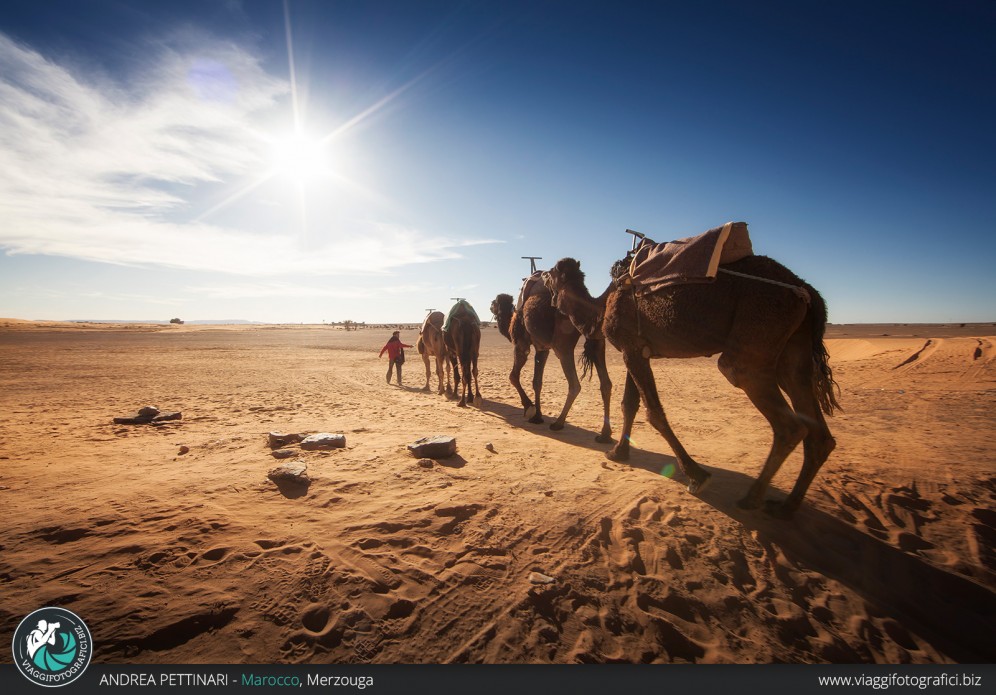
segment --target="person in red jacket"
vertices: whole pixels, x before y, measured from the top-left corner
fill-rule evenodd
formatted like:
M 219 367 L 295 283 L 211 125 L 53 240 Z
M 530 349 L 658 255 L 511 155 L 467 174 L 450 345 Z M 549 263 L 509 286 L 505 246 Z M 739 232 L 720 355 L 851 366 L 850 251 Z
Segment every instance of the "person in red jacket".
M 402 365 L 405 361 L 405 357 L 403 348 L 413 346 L 400 342 L 400 331 L 394 331 L 391 338 L 384 346 L 380 352 L 379 357 L 383 355 L 386 350 L 388 352 L 389 362 L 386 378 L 387 383 L 390 383 L 391 379 L 392 368 L 396 365 L 397 369 L 397 382 L 400 387 L 402 384 Z

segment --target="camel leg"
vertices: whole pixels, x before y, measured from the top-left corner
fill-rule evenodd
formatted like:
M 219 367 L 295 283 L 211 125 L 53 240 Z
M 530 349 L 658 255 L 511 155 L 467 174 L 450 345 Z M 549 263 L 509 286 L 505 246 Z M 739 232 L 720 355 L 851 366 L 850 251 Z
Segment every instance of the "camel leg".
M 613 443 L 610 419 L 610 404 L 612 388 L 612 383 L 608 373 L 605 357 L 605 340 L 599 340 L 599 344 L 595 360 L 594 360 L 596 371 L 598 376 L 603 406 L 603 425 L 600 434 L 596 437 L 596 441 L 600 443 Z
M 688 490 L 694 494 L 702 492 L 712 476 L 700 466 L 686 451 L 672 430 L 668 422 L 656 388 L 655 379 L 648 359 L 641 356 L 624 353 L 624 359 L 628 371 L 640 392 L 647 411 L 648 422 L 665 438 L 672 450 L 682 470 L 689 479 Z
M 453 377 L 453 385 L 452 398 L 456 398 L 461 387 L 461 377 L 459 364 L 456 358 L 450 357 L 449 360 L 452 367 Z
M 444 355 L 442 355 L 438 358 L 442 361 L 446 379 L 446 387 L 445 391 L 448 399 L 455 391 L 451 385 L 452 377 L 452 365 L 449 359 Z
M 470 378 L 469 360 L 466 360 L 462 354 L 460 357 L 460 365 L 462 378 L 459 387 L 460 399 L 457 405 L 460 407 L 466 407 L 467 403 L 467 395 L 470 389 Z
M 423 352 L 422 357 L 425 368 L 426 378 L 425 385 L 421 391 L 430 392 L 430 386 L 431 372 L 428 352 L 428 348 L 426 346 Z
M 780 504 L 768 503 L 766 511 L 780 518 L 791 518 L 800 505 L 810 485 L 836 445 L 823 414 L 814 395 L 812 386 L 814 377 L 810 337 L 804 334 L 797 334 L 789 343 L 779 362 L 778 373 L 779 386 L 787 393 L 797 415 L 806 419 L 808 431 L 803 441 L 804 459 L 800 474 L 788 498 Z
M 534 424 L 541 424 L 545 421 L 541 413 L 541 394 L 544 370 L 549 356 L 549 350 L 537 350 L 534 357 L 533 384 L 535 400 L 535 411 L 528 421 Z
M 530 347 L 528 344 L 521 346 L 517 343 L 514 347 L 514 357 L 513 366 L 509 376 L 509 380 L 520 396 L 520 400 L 524 409 L 524 417 L 528 418 L 533 416 L 535 413 L 534 405 L 522 387 L 521 382 L 521 372 L 529 355 Z
M 472 370 L 474 381 L 474 393 L 475 391 L 474 403 L 475 407 L 481 408 L 483 405 L 483 399 L 480 392 L 478 380 L 477 352 L 475 349 L 475 353 L 472 358 Z
M 439 354 L 435 358 L 437 380 L 438 386 L 437 395 L 441 395 L 444 393 L 443 372 L 443 359 Z M 428 380 L 427 382 L 427 391 L 428 389 Z
M 754 509 L 760 507 L 771 480 L 792 451 L 808 434 L 807 418 L 797 415 L 787 403 L 778 386 L 774 368 L 770 366 L 738 362 L 736 357 L 729 358 L 725 352 L 720 360 L 724 374 L 730 371 L 736 376 L 738 384 L 755 406 L 768 421 L 773 431 L 773 443 L 761 472 L 749 489 L 746 496 L 737 503 L 742 509 Z
M 623 424 L 618 443 L 605 454 L 608 459 L 614 461 L 625 461 L 629 459 L 630 441 L 633 424 L 640 405 L 640 394 L 635 381 L 627 370 L 622 402 L 623 416 Z
M 554 349 L 559 360 L 568 383 L 568 390 L 566 399 L 560 415 L 555 422 L 550 425 L 551 430 L 558 431 L 563 429 L 568 414 L 574 402 L 581 391 L 581 387 L 574 360 L 573 344 L 571 349 L 568 353 Z

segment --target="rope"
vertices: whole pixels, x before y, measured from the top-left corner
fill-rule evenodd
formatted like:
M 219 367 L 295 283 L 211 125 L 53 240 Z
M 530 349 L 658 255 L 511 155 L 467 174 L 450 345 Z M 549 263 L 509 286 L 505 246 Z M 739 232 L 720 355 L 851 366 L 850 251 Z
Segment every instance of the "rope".
M 720 267 L 717 271 L 744 278 L 755 280 L 783 287 L 791 290 L 808 304 L 810 303 L 811 299 L 808 291 L 803 287 L 777 281 L 766 278 L 751 275 L 730 270 Z

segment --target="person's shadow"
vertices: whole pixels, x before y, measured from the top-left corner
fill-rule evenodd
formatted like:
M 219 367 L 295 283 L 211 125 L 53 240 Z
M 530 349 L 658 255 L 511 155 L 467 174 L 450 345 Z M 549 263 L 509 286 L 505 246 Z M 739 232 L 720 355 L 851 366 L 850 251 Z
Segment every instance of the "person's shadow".
M 960 663 L 996 663 L 996 592 L 969 578 L 944 570 L 914 555 L 875 538 L 805 502 L 791 520 L 776 519 L 760 510 L 743 510 L 736 505 L 753 482 L 753 478 L 740 472 L 708 467 L 712 476 L 709 486 L 698 498 L 755 533 L 756 540 L 774 557 L 780 550 L 790 565 L 814 570 L 846 585 L 883 611 L 904 616 L 901 621 L 947 656 Z M 688 485 L 674 457 L 655 453 L 632 450 L 630 461 L 622 464 L 658 475 L 666 468 L 675 485 Z M 785 499 L 785 493 L 772 488 L 767 498 Z

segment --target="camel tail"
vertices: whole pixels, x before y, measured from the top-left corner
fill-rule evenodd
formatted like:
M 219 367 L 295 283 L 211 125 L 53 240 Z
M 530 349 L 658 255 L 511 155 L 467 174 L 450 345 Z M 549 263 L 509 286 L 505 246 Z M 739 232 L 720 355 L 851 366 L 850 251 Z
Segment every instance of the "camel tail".
M 421 334 L 418 339 L 416 344 L 417 350 L 420 355 L 424 355 L 425 351 L 425 347 L 423 339 Z
M 829 355 L 824 342 L 824 337 L 827 321 L 827 309 L 826 304 L 821 295 L 807 283 L 806 287 L 811 297 L 810 313 L 812 321 L 811 337 L 812 341 L 812 353 L 814 369 L 813 390 L 822 411 L 827 415 L 833 415 L 835 410 L 842 410 L 836 396 L 841 392 L 839 386 L 833 377 L 832 369 L 829 364 Z
M 601 340 L 590 338 L 586 338 L 579 361 L 582 368 L 581 378 L 591 378 L 598 358 L 600 345 Z

